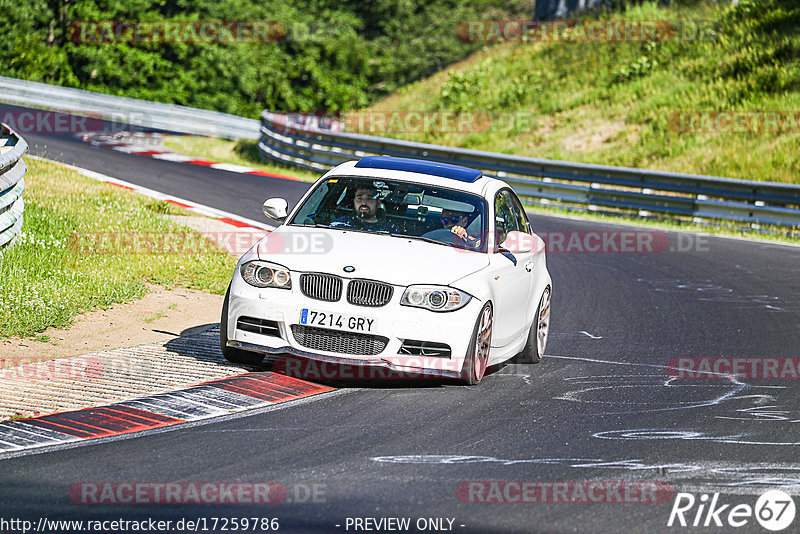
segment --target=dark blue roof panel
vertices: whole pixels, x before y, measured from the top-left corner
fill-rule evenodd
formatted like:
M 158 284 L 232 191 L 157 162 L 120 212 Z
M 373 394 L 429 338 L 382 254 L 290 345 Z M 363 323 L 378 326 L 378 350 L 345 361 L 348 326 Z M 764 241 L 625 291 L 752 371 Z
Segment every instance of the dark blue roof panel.
M 472 183 L 479 179 L 482 175 L 482 171 L 470 168 L 450 164 L 431 161 L 397 157 L 377 156 L 367 156 L 359 160 L 355 167 L 380 169 L 412 172 L 432 175 L 455 180 L 463 182 Z

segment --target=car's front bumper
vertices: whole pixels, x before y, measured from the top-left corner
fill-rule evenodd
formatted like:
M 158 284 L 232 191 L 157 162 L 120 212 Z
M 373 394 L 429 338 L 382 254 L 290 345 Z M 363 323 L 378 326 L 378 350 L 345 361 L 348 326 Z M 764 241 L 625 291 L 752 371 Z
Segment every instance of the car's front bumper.
M 404 288 L 397 285 L 389 303 L 379 308 L 352 305 L 343 297 L 339 302 L 328 302 L 312 299 L 302 294 L 297 284 L 290 290 L 270 288 L 258 289 L 244 282 L 237 272 L 232 283 L 228 311 L 228 346 L 261 354 L 295 356 L 329 365 L 339 365 L 361 368 L 383 369 L 391 372 L 391 376 L 458 378 L 460 373 L 482 303 L 474 297 L 464 308 L 451 312 L 436 312 L 399 305 Z M 301 312 L 303 308 L 376 319 L 377 327 L 369 334 L 388 339 L 383 350 L 375 354 L 360 355 L 322 350 L 300 343 L 291 329 L 299 324 Z M 409 341 L 420 341 L 442 343 L 451 347 L 448 357 L 401 353 Z M 245 317 L 277 323 L 278 330 L 269 335 L 241 329 L 239 319 Z M 355 378 L 382 375 L 355 371 Z

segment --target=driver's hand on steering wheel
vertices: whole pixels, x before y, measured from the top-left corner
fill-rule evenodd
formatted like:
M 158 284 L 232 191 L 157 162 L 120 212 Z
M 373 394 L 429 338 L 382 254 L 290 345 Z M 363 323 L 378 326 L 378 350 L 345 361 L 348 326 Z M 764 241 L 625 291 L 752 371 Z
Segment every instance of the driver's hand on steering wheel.
M 465 241 L 475 241 L 475 238 L 469 235 L 464 227 L 455 225 L 451 228 L 451 232 L 455 234 L 459 237 Z

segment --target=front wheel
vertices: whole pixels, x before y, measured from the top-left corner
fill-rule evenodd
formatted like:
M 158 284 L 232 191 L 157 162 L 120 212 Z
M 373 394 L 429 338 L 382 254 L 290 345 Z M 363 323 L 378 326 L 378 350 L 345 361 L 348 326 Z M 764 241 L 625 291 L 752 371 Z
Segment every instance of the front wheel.
M 230 284 L 225 294 L 225 298 L 222 309 L 220 327 L 220 345 L 221 351 L 226 360 L 236 364 L 253 365 L 257 365 L 263 361 L 264 355 L 227 346 L 228 305 L 230 293 Z
M 489 353 L 491 344 L 493 311 L 491 303 L 487 302 L 484 306 L 476 322 L 472 337 L 462 369 L 460 378 L 461 382 L 467 385 L 473 385 L 478 384 L 485 374 L 488 364 Z
M 539 363 L 543 357 L 547 341 L 549 331 L 550 315 L 550 299 L 551 290 L 548 286 L 543 293 L 533 322 L 529 331 L 527 342 L 523 350 L 519 353 L 515 359 L 515 363 Z

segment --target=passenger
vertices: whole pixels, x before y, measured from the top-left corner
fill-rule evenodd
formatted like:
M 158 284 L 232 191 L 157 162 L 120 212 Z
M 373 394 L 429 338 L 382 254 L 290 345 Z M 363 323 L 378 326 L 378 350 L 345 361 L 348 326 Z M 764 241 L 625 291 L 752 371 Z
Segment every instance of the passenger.
M 468 234 L 466 227 L 468 223 L 468 215 L 465 213 L 453 210 L 445 209 L 442 212 L 442 216 L 441 221 L 444 228 L 449 230 L 456 235 L 473 246 L 478 247 L 480 246 L 480 240 Z

